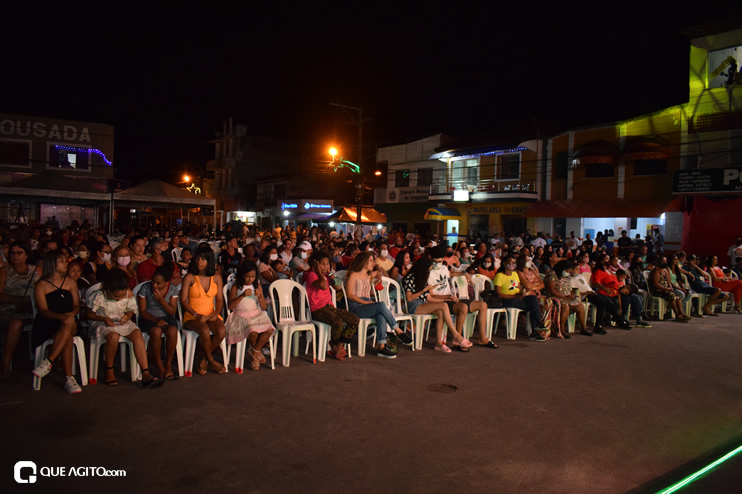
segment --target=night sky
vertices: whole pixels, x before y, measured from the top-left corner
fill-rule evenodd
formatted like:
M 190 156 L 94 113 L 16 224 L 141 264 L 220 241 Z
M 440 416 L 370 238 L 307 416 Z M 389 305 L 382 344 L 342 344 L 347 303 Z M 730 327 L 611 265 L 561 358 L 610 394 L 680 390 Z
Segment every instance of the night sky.
M 370 120 L 364 129 L 367 146 L 404 142 L 440 132 L 462 136 L 506 129 L 515 122 L 527 121 L 543 129 L 606 122 L 686 102 L 689 43 L 679 30 L 708 18 L 695 12 L 656 15 L 609 13 L 540 12 L 532 3 L 525 12 L 506 12 L 498 8 L 404 7 L 375 3 L 364 10 L 316 3 L 295 8 L 272 6 L 201 11 L 133 11 L 28 13 L 4 20 L 4 39 L 13 41 L 3 49 L 2 112 L 108 123 L 115 126 L 115 164 L 118 176 L 138 182 L 150 178 L 174 179 L 182 170 L 199 167 L 214 153 L 209 141 L 227 116 L 248 125 L 248 134 L 294 139 L 316 146 L 318 158 L 331 142 L 355 152 L 357 132 L 342 111 L 328 104 L 332 102 L 363 107 Z

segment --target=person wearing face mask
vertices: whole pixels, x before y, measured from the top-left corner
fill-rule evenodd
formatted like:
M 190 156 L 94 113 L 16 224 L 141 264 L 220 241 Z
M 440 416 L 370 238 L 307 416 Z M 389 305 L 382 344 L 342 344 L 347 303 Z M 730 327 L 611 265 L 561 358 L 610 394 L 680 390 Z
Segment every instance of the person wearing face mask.
M 167 249 L 168 245 L 166 241 L 162 240 L 154 240 L 151 244 L 151 257 L 138 265 L 136 270 L 138 282 L 150 281 L 154 275 L 154 271 L 165 262 L 165 258 L 163 254 Z M 173 263 L 173 277 L 170 282 L 174 285 L 180 285 L 182 281 L 182 276 L 179 267 Z
M 384 271 L 389 272 L 395 264 L 395 259 L 390 256 L 387 243 L 381 242 L 379 245 L 379 256 L 377 259 L 377 263 Z
M 132 267 L 131 258 L 131 253 L 128 248 L 121 245 L 113 251 L 111 259 L 111 269 L 120 269 L 126 272 L 129 277 L 129 289 L 132 289 L 138 284 L 136 272 Z
M 84 243 L 79 243 L 77 246 L 76 254 L 76 258 L 80 260 L 83 264 L 84 263 L 88 261 L 90 252 L 87 245 Z
M 294 257 L 291 262 L 290 266 L 294 275 L 297 273 L 306 271 L 310 269 L 310 267 L 307 260 L 312 251 L 311 243 L 304 241 L 294 250 Z
M 487 254 L 475 262 L 477 273 L 488 277 L 489 279 L 494 280 L 497 270 L 494 265 L 494 259 L 491 254 Z
M 112 267 L 111 263 L 112 251 L 111 246 L 103 242 L 94 241 L 88 246 L 91 253 L 90 261 L 85 266 L 83 270 L 83 276 L 93 285 L 100 281 L 103 277 Z M 95 256 L 91 255 L 95 251 Z
M 470 266 L 472 263 L 471 255 L 468 246 L 459 247 L 457 252 L 459 259 L 461 265 Z
M 268 289 L 271 283 L 279 279 L 279 273 L 274 270 L 271 266 L 272 262 L 280 259 L 277 248 L 273 245 L 272 245 L 265 248 L 260 258 L 260 263 L 258 266 L 258 281 L 263 289 L 263 294 L 266 298 L 270 295 Z
M 517 308 L 528 312 L 530 318 L 532 330 L 530 340 L 541 342 L 547 340 L 540 333 L 548 329 L 543 323 L 540 316 L 540 309 L 538 299 L 535 295 L 526 295 L 521 284 L 520 278 L 516 270 L 517 266 L 515 257 L 511 255 L 506 255 L 502 261 L 500 269 L 496 275 L 493 283 L 498 295 L 501 299 L 504 307 L 508 307 Z

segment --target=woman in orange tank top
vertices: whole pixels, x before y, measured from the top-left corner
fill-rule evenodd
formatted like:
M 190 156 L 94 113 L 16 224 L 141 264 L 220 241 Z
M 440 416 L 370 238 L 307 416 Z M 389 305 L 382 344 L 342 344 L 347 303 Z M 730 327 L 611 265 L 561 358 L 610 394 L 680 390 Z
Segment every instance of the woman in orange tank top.
M 199 249 L 193 258 L 189 267 L 188 273 L 184 279 L 181 287 L 180 300 L 183 311 L 183 328 L 198 333 L 199 348 L 195 360 L 199 362 L 198 369 L 199 374 L 205 374 L 208 367 L 221 374 L 227 372 L 226 367 L 213 358 L 213 352 L 218 349 L 226 334 L 226 329 L 220 314 L 224 305 L 221 276 L 216 276 L 216 266 L 214 254 L 210 249 Z

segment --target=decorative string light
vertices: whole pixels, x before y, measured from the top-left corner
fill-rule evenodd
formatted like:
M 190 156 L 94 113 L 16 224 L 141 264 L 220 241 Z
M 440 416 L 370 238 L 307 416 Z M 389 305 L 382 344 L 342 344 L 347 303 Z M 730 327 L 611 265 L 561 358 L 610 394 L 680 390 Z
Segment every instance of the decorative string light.
M 76 152 L 80 153 L 82 152 L 93 153 L 97 154 L 102 157 L 102 158 L 107 165 L 112 166 L 112 162 L 108 160 L 103 152 L 97 149 L 85 148 L 79 148 L 61 145 L 54 145 L 55 149 L 60 150 Z
M 470 155 L 455 156 L 454 159 L 463 159 L 476 157 L 481 156 L 496 155 L 500 155 L 508 153 L 513 153 L 528 150 L 528 148 L 521 146 L 513 149 L 498 150 L 487 152 L 470 154 Z

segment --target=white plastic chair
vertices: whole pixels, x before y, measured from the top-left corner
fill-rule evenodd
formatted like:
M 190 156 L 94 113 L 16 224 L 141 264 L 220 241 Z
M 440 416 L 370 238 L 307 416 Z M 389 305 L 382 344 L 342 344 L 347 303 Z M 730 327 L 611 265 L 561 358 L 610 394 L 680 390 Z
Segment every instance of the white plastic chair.
M 178 369 L 179 378 L 184 376 L 184 363 L 183 348 L 181 334 L 181 325 L 179 320 L 178 322 L 178 328 L 176 346 L 176 352 L 175 352 Z M 151 283 L 151 280 L 137 284 L 133 290 L 133 293 L 136 298 L 139 291 L 145 283 Z M 142 331 L 142 334 L 146 348 L 148 348 L 150 337 L 147 332 Z M 166 335 L 163 331 L 162 338 L 166 340 Z
M 491 340 L 494 332 L 496 335 L 497 328 L 499 325 L 500 316 L 505 313 L 506 321 L 506 328 L 509 328 L 509 316 L 506 308 L 502 307 L 503 308 L 487 308 L 487 332 L 486 337 Z M 481 274 L 476 274 L 472 276 L 472 281 L 474 285 L 475 297 L 476 300 L 481 300 L 481 293 L 489 286 L 494 288 L 493 280 L 486 276 Z
M 331 333 L 331 328 L 328 324 L 318 321 L 312 319 L 312 323 L 317 327 L 317 343 L 318 347 L 317 354 L 317 358 L 320 362 L 324 362 L 326 358 L 326 353 L 329 346 L 329 342 Z M 331 292 L 333 306 L 337 307 L 336 292 L 332 286 L 328 286 Z M 352 358 L 351 351 L 351 343 L 346 343 L 348 349 L 347 354 L 348 358 Z M 311 342 L 311 337 L 308 337 L 305 352 L 305 354 L 308 353 L 309 346 Z
M 381 291 L 377 291 L 377 297 L 378 301 L 384 303 L 394 317 L 397 323 L 408 322 L 413 342 L 415 338 L 414 316 L 406 313 L 402 311 L 401 298 L 404 297 L 404 293 L 401 289 L 399 284 L 393 279 L 386 277 L 382 277 L 381 281 L 383 288 Z M 394 290 L 396 297 L 392 299 L 392 290 Z M 415 348 L 413 343 L 412 349 L 414 352 Z
M 133 382 L 137 381 L 140 373 L 140 368 L 136 360 L 132 343 L 128 338 L 121 336 L 119 340 L 119 348 L 123 345 L 128 348 L 120 349 L 120 366 L 121 372 L 125 372 L 127 367 L 127 355 L 130 361 L 130 368 L 131 378 Z M 97 378 L 101 348 L 105 345 L 105 338 L 96 340 L 91 333 L 91 339 L 89 348 L 88 367 L 89 384 L 93 385 L 97 384 Z M 101 289 L 101 283 L 99 282 L 90 286 L 85 294 L 85 299 L 90 303 L 94 294 Z
M 238 374 L 243 374 L 244 370 L 244 364 L 247 347 L 247 337 L 241 341 L 235 344 L 235 372 Z M 228 308 L 228 293 L 234 282 L 232 281 L 223 286 L 224 306 L 224 315 L 225 323 L 231 311 Z M 269 346 L 271 362 L 271 369 L 275 369 L 275 351 L 273 338 L 269 338 Z M 230 360 L 232 345 L 225 343 L 227 348 L 227 366 Z M 262 286 L 257 289 L 262 290 Z
M 658 311 L 658 319 L 663 320 L 668 307 L 665 298 L 655 296 L 649 293 L 648 308 L 649 312 L 653 314 Z M 643 275 L 647 284 L 648 289 L 650 285 L 649 279 L 650 271 L 644 271 Z M 673 312 L 673 318 L 674 316 L 674 310 Z
M 198 338 L 198 333 L 184 328 L 183 325 L 183 310 L 179 299 L 178 302 L 178 321 L 180 325 L 183 336 L 185 338 L 184 355 L 185 360 L 184 367 L 184 373 L 185 377 L 192 377 L 192 371 L 194 363 L 196 348 L 196 342 Z M 224 365 L 227 370 L 229 362 L 226 344 L 226 336 L 221 342 L 220 347 L 222 352 Z
M 269 292 L 273 301 L 273 311 L 275 324 L 277 331 L 273 334 L 276 339 L 280 331 L 282 338 L 283 366 L 287 368 L 290 364 L 290 353 L 292 339 L 296 333 L 304 331 L 311 333 L 313 345 L 313 364 L 317 359 L 317 350 L 315 326 L 308 317 L 308 300 L 305 288 L 301 285 L 291 280 L 276 280 L 269 286 Z M 294 312 L 292 293 L 298 288 L 300 295 L 298 320 Z M 298 356 L 298 338 L 294 344 L 294 354 Z
M 75 357 L 78 364 L 79 364 L 81 385 L 84 386 L 89 384 L 88 374 L 86 367 L 87 363 L 85 357 L 85 352 L 83 340 L 78 336 L 73 336 L 73 342 L 74 346 L 72 371 L 74 375 L 76 366 Z M 35 362 L 34 367 L 40 366 L 46 354 L 46 351 L 53 345 L 54 341 L 53 339 L 48 339 L 43 344 L 36 348 L 35 353 Z M 41 386 L 41 378 L 34 376 L 33 379 L 33 389 L 36 391 L 40 390 Z
M 450 278 L 450 281 L 454 288 L 456 296 L 460 299 L 469 299 L 468 282 L 465 276 L 455 276 Z M 467 313 L 463 327 L 463 336 L 467 339 L 471 338 L 478 313 L 477 311 Z
M 409 312 L 406 295 L 403 291 L 403 296 L 405 312 L 413 317 L 414 330 L 413 332 L 415 340 L 414 341 L 414 346 L 415 350 L 422 350 L 423 342 L 428 340 L 431 322 L 437 318 L 437 316 L 430 314 L 418 314 Z

